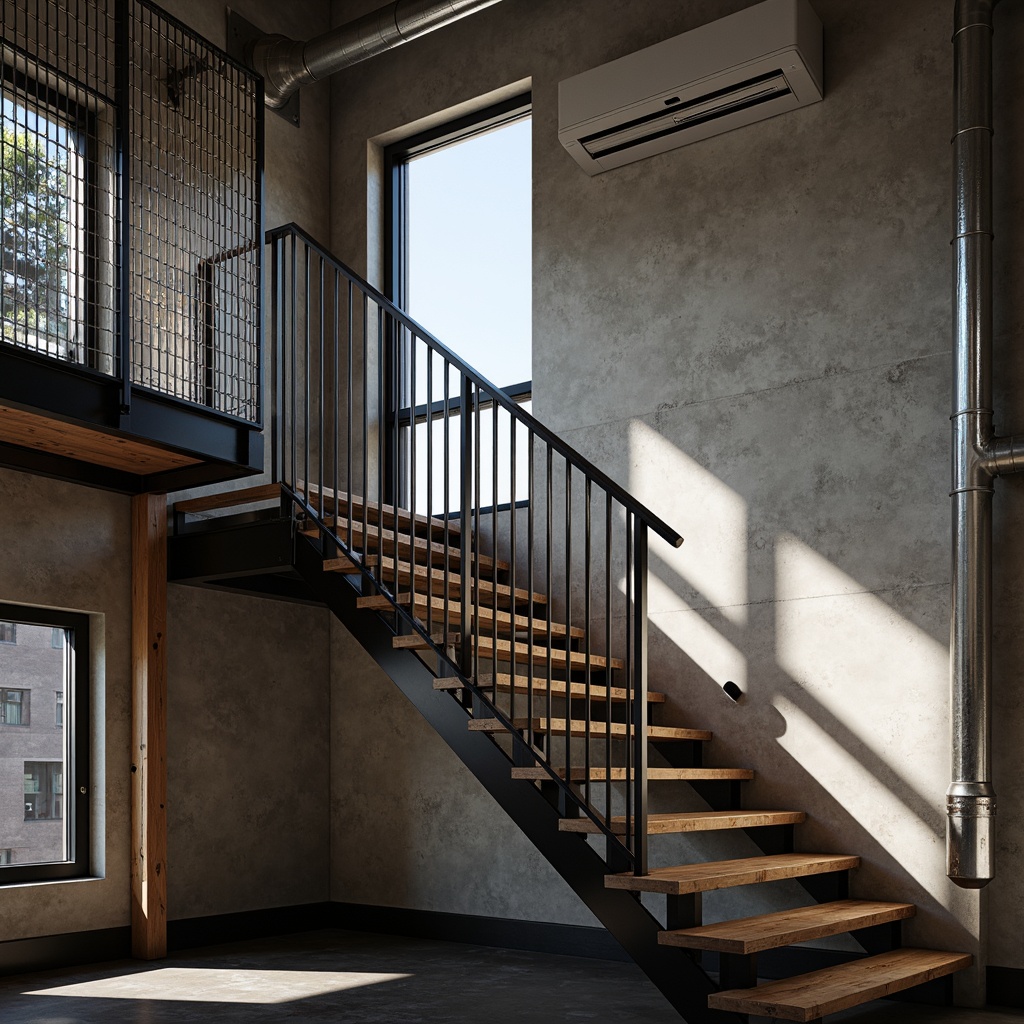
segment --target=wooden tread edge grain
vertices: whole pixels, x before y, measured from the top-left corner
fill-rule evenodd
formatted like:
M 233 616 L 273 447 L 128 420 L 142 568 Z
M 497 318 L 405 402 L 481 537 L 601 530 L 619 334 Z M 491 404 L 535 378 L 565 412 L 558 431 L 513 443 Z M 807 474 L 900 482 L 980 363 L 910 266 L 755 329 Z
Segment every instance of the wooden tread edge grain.
M 684 895 L 764 882 L 851 870 L 860 866 L 860 857 L 850 855 L 803 853 L 784 853 L 762 856 L 653 868 L 647 875 L 637 876 L 631 872 L 605 875 L 605 885 L 609 888 L 660 893 L 670 895 Z
M 603 685 L 590 684 L 590 700 L 601 701 L 608 699 L 614 702 L 625 702 L 628 696 L 626 689 L 619 687 L 608 688 Z M 492 682 L 492 677 L 481 677 L 478 684 L 483 691 L 495 690 L 499 693 L 509 693 L 513 687 L 512 677 L 506 674 L 499 674 Z M 444 677 L 434 680 L 434 688 L 440 690 L 459 690 L 465 688 L 463 681 L 457 677 Z M 567 694 L 565 679 L 551 680 L 551 692 L 553 697 L 562 698 Z M 535 695 L 546 696 L 548 689 L 548 680 L 536 677 L 532 680 L 532 688 Z M 582 682 L 571 682 L 569 691 L 574 698 L 587 698 L 587 685 Z M 516 676 L 514 683 L 515 693 L 529 693 L 531 680 L 524 676 Z M 648 703 L 665 703 L 667 699 L 664 693 L 648 691 Z
M 743 781 L 752 779 L 755 773 L 750 769 L 722 768 L 648 768 L 648 781 L 701 781 L 724 780 Z M 512 772 L 512 779 L 523 781 L 544 781 L 550 778 L 549 772 L 543 767 L 513 767 Z M 607 782 L 607 768 L 590 768 L 589 782 Z M 626 781 L 628 771 L 623 767 L 612 767 L 611 772 L 611 781 Z M 581 766 L 573 768 L 571 781 L 582 781 L 585 777 L 585 769 Z M 566 768 L 557 767 L 551 770 L 560 778 L 566 778 Z
M 735 989 L 710 994 L 708 1008 L 806 1022 L 946 976 L 971 966 L 973 959 L 970 954 L 911 948 L 903 948 L 806 974 L 771 982 L 749 989 Z
M 510 631 L 526 633 L 531 624 L 536 635 L 564 637 L 568 628 L 562 623 L 516 614 L 513 622 L 511 612 L 499 610 L 496 616 L 493 609 L 482 602 L 478 610 L 481 628 L 492 628 L 496 618 L 498 627 Z M 462 602 L 435 596 L 428 601 L 425 595 L 417 593 L 414 602 L 410 593 L 398 593 L 396 602 L 403 607 L 413 606 L 413 614 L 421 621 L 425 621 L 428 604 L 433 622 L 442 619 L 447 605 L 450 626 L 462 622 Z M 357 608 L 363 610 L 390 611 L 394 606 L 390 598 L 384 595 L 369 595 L 357 598 Z M 580 626 L 568 627 L 569 636 L 573 639 L 584 639 L 586 634 Z M 470 607 L 470 622 L 474 619 L 474 606 Z
M 174 512 L 178 514 L 190 514 L 273 500 L 280 500 L 282 492 L 280 484 L 272 483 L 220 492 L 195 498 L 179 501 L 174 504 Z
M 648 814 L 648 835 L 670 834 L 764 827 L 779 825 L 799 824 L 806 819 L 805 813 L 798 811 L 704 811 Z M 600 833 L 598 826 L 588 818 L 562 818 L 559 822 L 559 830 L 565 832 Z M 615 834 L 626 834 L 627 820 L 621 816 L 612 818 L 609 823 L 611 831 Z
M 913 904 L 847 899 L 721 922 L 694 928 L 659 932 L 659 944 L 742 955 L 748 955 L 800 942 L 808 941 L 911 918 L 917 910 Z
M 710 731 L 677 727 L 653 726 L 648 726 L 648 738 L 705 742 L 710 741 L 713 735 Z M 516 718 L 513 723 L 518 730 L 525 731 L 531 728 L 536 733 L 547 733 L 549 729 L 548 718 L 536 718 L 532 720 L 524 718 Z M 491 732 L 506 732 L 505 726 L 497 719 L 470 719 L 469 724 L 470 731 Z M 610 734 L 612 738 L 626 738 L 634 733 L 632 728 L 623 723 L 612 722 Z M 609 735 L 607 722 L 591 720 L 590 733 L 592 738 L 599 739 Z M 560 736 L 566 732 L 567 724 L 564 719 L 550 719 L 550 733 Z M 586 736 L 587 723 L 583 720 L 572 720 L 569 724 L 573 736 Z

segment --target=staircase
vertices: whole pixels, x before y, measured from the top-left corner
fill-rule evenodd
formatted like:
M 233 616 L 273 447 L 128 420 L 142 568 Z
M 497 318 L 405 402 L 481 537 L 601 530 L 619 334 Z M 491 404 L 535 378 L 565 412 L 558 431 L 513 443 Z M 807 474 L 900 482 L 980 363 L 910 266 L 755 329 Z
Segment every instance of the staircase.
M 915 914 L 913 904 L 848 898 L 848 876 L 860 863 L 855 854 L 797 851 L 801 809 L 746 809 L 741 786 L 754 775 L 747 767 L 706 767 L 714 736 L 696 723 L 678 724 L 678 710 L 647 686 L 647 548 L 649 532 L 678 545 L 682 538 L 293 226 L 270 233 L 276 333 L 274 447 L 277 484 L 177 503 L 170 561 L 172 579 L 312 598 L 331 608 L 688 1022 L 729 1021 L 747 1013 L 805 1022 L 948 976 L 971 965 L 970 955 L 901 947 L 900 923 Z M 797 880 L 807 892 L 808 906 L 707 925 L 701 920 L 701 893 L 782 879 Z M 852 932 L 866 952 L 807 973 L 759 983 L 758 966 L 788 946 Z M 658 836 L 740 829 L 760 853 L 740 859 L 662 866 Z M 659 783 L 686 781 L 706 802 L 707 810 L 650 811 Z M 664 903 L 660 921 L 639 899 L 646 892 Z M 219 509 L 229 516 L 194 521 Z

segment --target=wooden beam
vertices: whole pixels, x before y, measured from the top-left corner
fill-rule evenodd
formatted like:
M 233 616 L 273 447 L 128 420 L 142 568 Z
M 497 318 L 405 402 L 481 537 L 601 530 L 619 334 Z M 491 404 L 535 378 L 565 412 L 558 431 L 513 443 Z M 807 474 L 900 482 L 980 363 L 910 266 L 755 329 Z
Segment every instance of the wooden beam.
M 133 695 L 132 784 L 132 953 L 136 958 L 148 960 L 167 956 L 167 913 L 166 852 L 167 843 L 166 794 L 167 677 L 166 666 L 167 513 L 166 495 L 143 494 L 131 499 L 132 539 L 132 677 Z

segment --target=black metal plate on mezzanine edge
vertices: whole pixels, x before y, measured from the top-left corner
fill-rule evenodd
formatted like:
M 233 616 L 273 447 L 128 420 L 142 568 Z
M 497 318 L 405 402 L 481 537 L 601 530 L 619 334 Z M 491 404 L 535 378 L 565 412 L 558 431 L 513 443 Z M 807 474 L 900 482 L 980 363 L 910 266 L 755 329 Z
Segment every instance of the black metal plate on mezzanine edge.
M 263 469 L 263 434 L 258 426 L 218 415 L 202 407 L 188 405 L 142 389 L 133 389 L 130 408 L 123 409 L 119 380 L 0 344 L 0 404 L 50 421 L 119 438 L 153 445 L 197 459 L 196 464 L 149 473 L 136 473 L 97 464 L 69 453 L 51 451 L 0 441 L 0 466 L 128 494 L 170 491 L 252 475 Z

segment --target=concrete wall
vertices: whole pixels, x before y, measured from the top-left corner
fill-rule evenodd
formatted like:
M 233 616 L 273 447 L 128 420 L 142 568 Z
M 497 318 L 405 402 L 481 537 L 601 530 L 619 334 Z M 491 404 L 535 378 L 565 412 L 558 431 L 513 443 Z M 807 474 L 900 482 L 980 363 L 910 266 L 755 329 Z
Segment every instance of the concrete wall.
M 1024 493 L 1013 481 L 998 498 L 997 782 L 1006 810 L 999 818 L 999 875 L 987 917 L 983 897 L 956 889 L 944 876 L 944 792 L 948 782 L 948 416 L 950 381 L 949 162 L 952 3 L 814 0 L 826 31 L 826 102 L 597 177 L 587 178 L 557 143 L 557 81 L 748 5 L 744 0 L 701 0 L 685 5 L 639 0 L 625 14 L 614 0 L 510 0 L 337 77 L 332 114 L 333 246 L 344 260 L 380 280 L 380 145 L 420 128 L 440 111 L 454 111 L 532 78 L 534 102 L 534 411 L 688 538 L 680 551 L 652 545 L 652 685 L 670 694 L 663 721 L 715 729 L 709 761 L 756 768 L 748 806 L 804 808 L 810 820 L 799 832 L 800 848 L 856 852 L 865 860 L 853 883 L 856 894 L 913 899 L 921 907 L 908 941 L 968 949 L 1002 966 L 1024 967 L 1014 927 L 1024 909 L 1019 737 L 1024 715 L 1012 672 L 1021 644 L 1019 578 L 1024 554 L 1010 536 Z M 473 831 L 432 829 L 437 803 L 409 799 L 410 771 L 394 766 L 388 736 L 398 730 L 417 756 L 413 793 L 428 776 L 431 793 L 485 829 L 502 830 L 501 819 L 399 700 L 388 696 L 373 666 L 350 670 L 352 642 L 334 630 L 334 737 L 366 736 L 361 770 L 374 788 L 335 798 L 334 898 L 435 907 L 437 876 L 455 868 L 475 881 L 451 896 L 454 909 L 553 920 L 579 919 L 560 884 L 538 869 L 533 884 L 508 893 L 532 853 L 512 844 L 481 860 Z M 1023 325 L 1008 301 L 1000 304 L 998 348 L 1004 361 L 997 430 L 1019 428 L 1021 401 L 1009 402 L 1024 370 L 1013 348 Z M 1001 12 L 1001 103 L 1021 94 L 1020 70 L 1009 62 L 1023 30 L 1019 12 Z M 1003 141 L 1001 215 L 1019 228 L 1023 203 L 1008 196 L 1022 150 Z M 362 14 L 373 2 L 335 0 L 335 22 Z M 1000 257 L 1019 271 L 1024 252 L 1006 231 Z M 360 872 L 356 851 L 371 846 L 381 853 L 373 873 Z M 730 678 L 747 694 L 736 706 L 720 690 Z M 404 838 L 411 830 L 421 843 L 411 855 Z M 394 804 L 402 814 L 371 813 Z
M 327 613 L 300 606 L 174 587 L 169 593 L 169 912 L 175 918 L 324 900 L 328 894 L 327 760 Z M 8 540 L 0 569 L 0 600 L 87 611 L 93 615 L 93 792 L 102 795 L 94 804 L 92 867 L 97 879 L 37 886 L 0 887 L 0 940 L 128 925 L 130 918 L 130 543 L 128 498 L 8 471 L 0 471 L 0 531 Z M 329 200 L 326 89 L 311 89 L 303 95 L 303 126 L 298 130 L 275 116 L 267 116 L 267 224 L 326 216 Z M 231 6 L 266 30 L 312 35 L 327 24 L 326 4 L 281 5 L 263 0 L 242 1 Z M 221 46 L 225 40 L 224 6 L 196 0 L 170 0 L 165 8 Z

